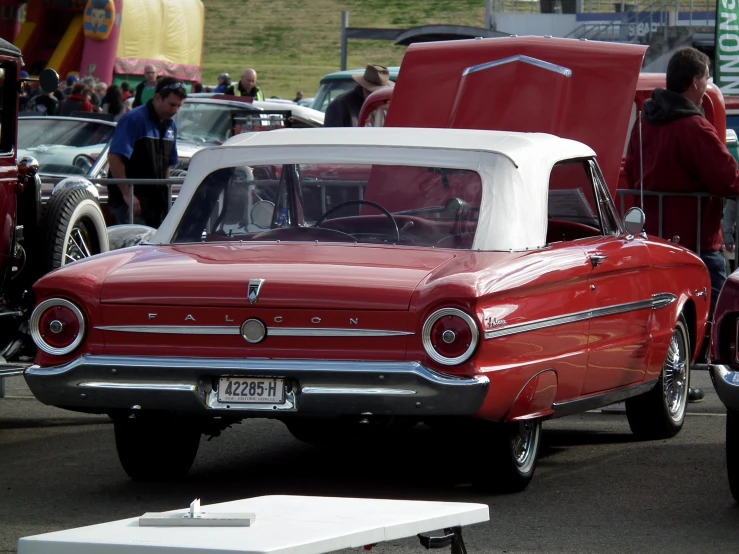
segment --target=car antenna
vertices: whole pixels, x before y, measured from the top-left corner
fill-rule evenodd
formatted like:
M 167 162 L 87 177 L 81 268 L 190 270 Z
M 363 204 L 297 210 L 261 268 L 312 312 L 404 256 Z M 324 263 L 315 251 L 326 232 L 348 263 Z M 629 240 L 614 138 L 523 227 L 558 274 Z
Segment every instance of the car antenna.
M 644 175 L 643 164 L 643 154 L 642 131 L 642 113 L 640 110 L 638 113 L 639 137 L 640 163 L 640 178 L 639 182 L 640 186 L 640 206 L 642 211 L 644 210 L 643 191 L 643 179 Z

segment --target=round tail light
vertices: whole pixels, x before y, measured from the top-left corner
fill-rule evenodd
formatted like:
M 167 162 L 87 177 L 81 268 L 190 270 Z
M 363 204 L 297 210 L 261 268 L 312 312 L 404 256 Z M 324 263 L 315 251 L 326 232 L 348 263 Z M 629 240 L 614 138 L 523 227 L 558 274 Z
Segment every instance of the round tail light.
M 62 299 L 50 299 L 42 302 L 34 309 L 30 321 L 30 330 L 33 341 L 40 350 L 51 355 L 64 355 L 70 353 L 82 342 L 85 330 L 85 322 L 81 310 L 72 302 Z
M 424 324 L 422 331 L 422 340 L 425 351 L 436 362 L 445 365 L 458 365 L 468 360 L 475 351 L 479 338 L 479 332 L 477 322 L 465 312 L 456 308 L 443 308 L 430 315 Z

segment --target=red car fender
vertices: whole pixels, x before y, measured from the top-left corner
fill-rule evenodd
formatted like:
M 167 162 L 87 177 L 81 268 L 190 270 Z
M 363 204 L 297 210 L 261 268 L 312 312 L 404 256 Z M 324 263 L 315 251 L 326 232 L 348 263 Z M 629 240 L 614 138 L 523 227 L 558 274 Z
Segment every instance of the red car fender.
M 511 407 L 505 420 L 511 422 L 550 416 L 554 413 L 553 406 L 557 391 L 557 373 L 553 370 L 545 370 L 532 377 L 522 389 L 517 396 Z

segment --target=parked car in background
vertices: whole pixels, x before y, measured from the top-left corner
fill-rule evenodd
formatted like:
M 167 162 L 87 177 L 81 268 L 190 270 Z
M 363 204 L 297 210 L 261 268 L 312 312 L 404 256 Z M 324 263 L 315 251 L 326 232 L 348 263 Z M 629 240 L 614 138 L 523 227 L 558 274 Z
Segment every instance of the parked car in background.
M 713 319 L 710 357 L 711 361 L 710 368 L 712 381 L 719 398 L 727 409 L 726 428 L 726 465 L 729 485 L 733 498 L 739 503 L 739 272 L 734 272 L 728 278 L 718 298 Z
M 39 165 L 38 173 L 42 182 L 42 197 L 45 202 L 50 197 L 54 184 L 62 179 L 73 175 L 86 177 L 92 179 L 107 176 L 107 145 L 114 132 L 116 124 L 108 121 L 78 117 L 48 116 L 33 115 L 19 118 L 18 125 L 18 159 L 28 156 L 35 158 Z
M 221 144 L 234 134 L 283 128 L 320 127 L 323 123 L 323 113 L 285 101 L 252 102 L 222 95 L 200 95 L 186 99 L 175 119 L 178 126 L 178 163 L 171 171 L 171 177 L 184 177 L 193 154 L 202 148 Z M 42 184 L 42 201 L 47 201 L 59 180 L 72 176 L 84 177 L 92 183 L 108 176 L 108 144 L 117 123 L 83 117 L 39 116 L 33 115 L 19 119 L 19 157 L 32 156 L 39 161 L 39 174 Z M 107 185 L 95 183 L 106 218 Z M 180 185 L 175 183 L 172 187 L 173 200 L 177 197 Z
M 366 69 L 358 69 L 334 72 L 325 75 L 321 78 L 319 87 L 311 107 L 317 111 L 325 112 L 328 106 L 337 96 L 354 88 L 358 84 L 353 80 L 352 75 L 362 75 Z M 397 78 L 401 67 L 395 66 L 388 68 L 390 75 L 390 79 L 394 82 Z

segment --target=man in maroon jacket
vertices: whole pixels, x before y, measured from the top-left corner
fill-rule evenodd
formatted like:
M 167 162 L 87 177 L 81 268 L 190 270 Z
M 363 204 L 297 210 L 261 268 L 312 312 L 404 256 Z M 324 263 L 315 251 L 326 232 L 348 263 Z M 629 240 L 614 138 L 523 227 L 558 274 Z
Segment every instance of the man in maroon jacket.
M 722 196 L 739 196 L 739 167 L 713 126 L 703 115 L 702 99 L 707 87 L 709 75 L 709 58 L 694 48 L 681 48 L 669 60 L 666 76 L 666 89 L 655 89 L 650 100 L 645 102 L 642 110 L 641 149 L 639 142 L 639 124 L 634 125 L 625 161 L 626 178 L 630 188 L 638 190 L 643 162 L 643 190 L 683 193 L 708 192 L 716 196 L 701 199 L 701 225 L 699 250 L 696 233 L 698 223 L 696 200 L 692 198 L 665 198 L 663 205 L 663 238 L 680 237 L 680 244 L 699 253 L 707 267 L 711 278 L 711 316 L 719 293 L 727 277 L 725 261 L 720 251 L 723 245 L 721 222 L 723 210 Z M 647 214 L 647 232 L 658 235 L 658 203 L 655 197 L 646 197 L 644 201 Z M 701 401 L 704 393 L 698 389 L 690 389 L 690 401 Z

